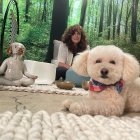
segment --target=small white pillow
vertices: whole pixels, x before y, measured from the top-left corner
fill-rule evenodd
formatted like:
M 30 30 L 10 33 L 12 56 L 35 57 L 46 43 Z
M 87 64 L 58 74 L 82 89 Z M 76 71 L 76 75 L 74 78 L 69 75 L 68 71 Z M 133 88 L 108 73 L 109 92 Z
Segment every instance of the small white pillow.
M 53 58 L 55 60 L 57 60 L 58 55 L 59 47 L 61 43 L 62 42 L 58 40 L 54 40 L 53 43 L 54 43 L 54 47 Z
M 59 47 L 62 42 L 58 40 L 54 40 L 53 42 L 54 46 L 53 59 L 52 58 L 51 63 L 56 65 L 57 67 L 58 65 L 58 60 L 57 62 L 58 55 Z

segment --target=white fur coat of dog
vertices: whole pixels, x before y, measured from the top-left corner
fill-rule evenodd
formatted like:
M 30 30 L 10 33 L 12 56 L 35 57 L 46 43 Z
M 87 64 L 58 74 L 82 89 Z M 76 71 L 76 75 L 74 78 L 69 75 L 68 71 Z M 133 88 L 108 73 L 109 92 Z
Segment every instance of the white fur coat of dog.
M 140 71 L 140 67 L 139 63 L 136 59 L 135 57 L 130 54 L 124 52 L 119 48 L 113 45 L 109 45 L 105 46 L 98 46 L 88 51 L 86 51 L 78 55 L 74 60 L 72 67 L 78 74 L 85 76 L 90 76 L 91 78 L 91 82 L 95 81 L 100 84 L 104 86 L 102 90 L 98 91 L 99 86 L 92 87 L 92 83 L 89 90 L 89 94 L 88 98 L 84 97 L 83 100 L 78 101 L 64 100 L 63 105 L 64 109 L 68 110 L 72 113 L 79 115 L 87 114 L 94 115 L 99 115 L 110 116 L 114 115 L 118 116 L 123 115 L 124 111 L 128 111 L 139 112 L 140 110 L 140 77 L 139 79 Z M 118 91 L 116 88 L 118 84 L 121 84 L 120 88 L 118 85 Z

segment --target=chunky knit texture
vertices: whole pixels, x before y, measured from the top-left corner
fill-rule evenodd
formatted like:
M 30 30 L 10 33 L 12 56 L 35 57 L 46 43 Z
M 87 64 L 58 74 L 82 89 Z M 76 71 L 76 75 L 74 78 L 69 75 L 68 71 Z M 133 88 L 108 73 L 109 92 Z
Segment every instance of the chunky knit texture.
M 84 115 L 80 117 L 73 114 L 65 114 L 62 112 L 57 112 L 51 115 L 50 115 L 45 111 L 40 111 L 33 114 L 33 113 L 28 110 L 23 110 L 23 111 L 15 113 L 9 112 L 8 111 L 0 114 L 0 140 L 57 140 L 111 140 L 138 140 L 140 137 L 140 117 L 128 118 L 130 117 L 116 117 L 114 116 L 110 117 L 106 117 L 97 115 L 97 116 Z

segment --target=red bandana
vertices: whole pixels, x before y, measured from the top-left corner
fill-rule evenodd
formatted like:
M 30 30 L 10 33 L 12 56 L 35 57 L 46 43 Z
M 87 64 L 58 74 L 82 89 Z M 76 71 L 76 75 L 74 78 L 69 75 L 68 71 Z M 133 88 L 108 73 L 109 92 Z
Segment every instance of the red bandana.
M 119 94 L 121 92 L 124 84 L 124 81 L 122 79 L 114 84 L 108 85 L 106 85 L 92 79 L 91 79 L 89 83 L 89 90 L 92 91 L 100 92 L 107 88 L 111 86 L 114 86 L 115 88 L 118 92 Z

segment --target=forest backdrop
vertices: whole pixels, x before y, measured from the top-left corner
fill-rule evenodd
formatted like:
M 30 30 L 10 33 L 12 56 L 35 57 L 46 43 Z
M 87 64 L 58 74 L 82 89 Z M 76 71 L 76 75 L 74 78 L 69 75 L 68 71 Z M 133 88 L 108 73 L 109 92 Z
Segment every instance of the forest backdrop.
M 68 26 L 75 24 L 80 24 L 84 29 L 86 33 L 89 44 L 91 48 L 97 45 L 102 44 L 113 44 L 134 55 L 140 60 L 140 7 L 139 0 L 62 0 L 69 5 L 68 9 L 68 17 L 66 22 Z M 19 35 L 17 35 L 16 40 L 24 44 L 27 48 L 25 59 L 30 59 L 40 61 L 44 61 L 49 47 L 49 43 L 50 37 L 51 27 L 53 19 L 52 15 L 53 11 L 53 5 L 57 0 L 17 0 L 18 5 L 19 9 Z M 10 11 L 9 13 L 5 29 L 4 44 L 4 56 L 7 57 L 5 52 L 8 45 L 10 36 L 9 35 L 10 21 L 11 23 L 10 16 Z M 9 0 L 0 0 L 0 32 L 2 29 L 3 19 Z M 13 4 L 10 8 L 15 12 L 15 5 Z M 59 5 L 62 9 L 66 7 Z

